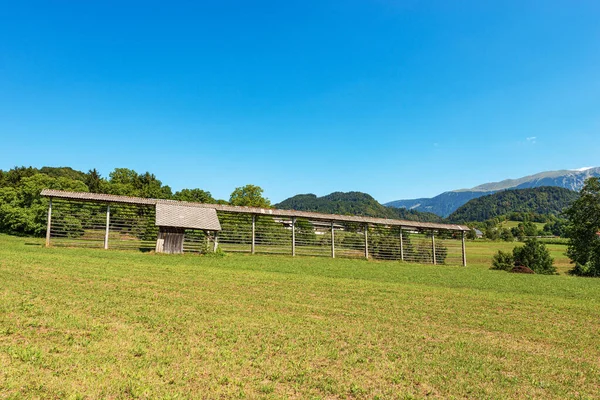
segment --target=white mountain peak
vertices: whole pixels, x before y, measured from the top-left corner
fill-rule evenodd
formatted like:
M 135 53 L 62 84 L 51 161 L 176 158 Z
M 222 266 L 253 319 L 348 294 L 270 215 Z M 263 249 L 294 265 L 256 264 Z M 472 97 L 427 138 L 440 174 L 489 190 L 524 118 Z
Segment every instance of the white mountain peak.
M 583 172 L 597 167 L 584 167 L 582 168 L 571 170 L 574 171 L 579 172 Z

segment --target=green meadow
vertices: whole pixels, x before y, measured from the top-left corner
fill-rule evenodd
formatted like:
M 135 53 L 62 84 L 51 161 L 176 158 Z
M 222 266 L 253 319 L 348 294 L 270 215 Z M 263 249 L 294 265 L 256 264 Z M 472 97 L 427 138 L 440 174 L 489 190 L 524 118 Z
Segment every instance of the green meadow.
M 521 275 L 489 270 L 491 255 L 498 249 L 510 250 L 514 244 L 481 242 L 467 243 L 469 267 L 424 265 L 347 259 L 229 254 L 222 257 L 192 255 L 172 256 L 130 251 L 107 251 L 96 249 L 44 248 L 41 240 L 0 235 L 0 398 L 80 399 L 179 398 L 297 398 L 306 399 L 363 398 L 491 398 L 600 399 L 600 279 L 575 278 L 565 274 L 569 267 L 562 245 L 549 245 L 561 273 L 555 276 Z

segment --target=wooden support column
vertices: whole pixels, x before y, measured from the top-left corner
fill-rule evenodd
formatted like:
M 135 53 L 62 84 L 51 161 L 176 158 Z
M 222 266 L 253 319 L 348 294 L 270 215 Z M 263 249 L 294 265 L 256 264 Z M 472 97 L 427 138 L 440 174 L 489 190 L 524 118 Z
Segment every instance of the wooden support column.
M 400 247 L 401 261 L 404 261 L 404 251 L 403 238 L 403 234 L 402 227 L 400 227 Z
M 334 227 L 334 223 L 332 220 L 331 225 L 331 250 L 332 258 L 335 258 L 335 238 Z
M 256 215 L 254 214 L 252 214 L 252 224 L 251 243 L 251 253 L 254 254 L 255 254 L 255 241 L 256 221 Z
M 109 234 L 110 218 L 110 205 L 107 205 L 106 220 L 105 234 L 104 241 L 104 249 L 108 249 Z
M 214 241 L 213 252 L 216 252 L 218 248 L 218 231 L 215 231 Z
M 466 252 L 465 237 L 465 233 L 466 232 L 462 231 L 462 256 L 463 266 L 467 266 Z
M 49 201 L 49 206 L 47 216 L 47 222 L 46 241 L 46 247 L 50 247 L 51 227 L 52 205 L 52 198 L 50 198 Z
M 369 257 L 368 238 L 368 224 L 365 224 L 364 229 L 365 247 L 365 257 L 368 261 Z
M 432 237 L 431 235 L 432 241 L 432 246 L 433 264 L 435 265 L 437 264 L 436 255 L 435 237 L 435 233 L 436 232 L 432 231 Z
M 292 220 L 292 256 L 294 256 L 296 255 L 295 244 L 296 240 L 295 235 L 295 231 L 296 217 L 293 217 Z

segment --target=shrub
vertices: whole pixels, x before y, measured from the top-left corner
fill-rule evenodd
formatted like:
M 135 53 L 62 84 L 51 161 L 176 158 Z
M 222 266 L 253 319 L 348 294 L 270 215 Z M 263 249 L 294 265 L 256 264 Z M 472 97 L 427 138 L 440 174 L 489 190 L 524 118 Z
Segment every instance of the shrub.
M 507 271 L 511 270 L 514 266 L 514 261 L 513 254 L 499 250 L 497 254 L 493 256 L 491 269 L 496 270 L 503 270 Z
M 533 238 L 527 240 L 524 246 L 520 247 L 515 247 L 513 250 L 513 256 L 515 265 L 521 265 L 531 269 L 538 274 L 555 274 L 556 270 L 549 252 L 544 244 L 540 242 L 537 239 Z

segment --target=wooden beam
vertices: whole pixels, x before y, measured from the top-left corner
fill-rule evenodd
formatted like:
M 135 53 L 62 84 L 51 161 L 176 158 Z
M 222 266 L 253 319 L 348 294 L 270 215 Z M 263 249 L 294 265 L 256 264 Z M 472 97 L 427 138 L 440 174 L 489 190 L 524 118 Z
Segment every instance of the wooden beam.
M 463 230 L 462 235 L 462 256 L 463 266 L 467 266 L 466 250 L 465 239 L 465 233 Z
M 105 234 L 104 241 L 104 249 L 108 249 L 109 234 L 110 218 L 110 205 L 107 205 L 106 220 Z
M 252 220 L 251 247 L 251 253 L 254 254 L 255 254 L 255 242 L 256 222 L 256 215 L 254 214 L 252 214 Z
M 436 255 L 435 237 L 435 233 L 433 230 L 431 235 L 432 239 L 432 246 L 433 264 L 435 265 L 437 264 Z
M 368 239 L 368 224 L 365 224 L 364 229 L 365 247 L 365 257 L 368 261 L 369 258 L 369 254 Z
M 335 222 L 331 221 L 331 250 L 332 258 L 335 258 L 335 242 L 334 223 Z
M 46 241 L 46 247 L 50 247 L 51 227 L 52 207 L 52 197 L 50 197 L 49 202 L 49 206 L 47 216 L 47 222 Z
M 401 261 L 404 261 L 404 253 L 403 236 L 403 231 L 401 226 L 400 231 L 400 245 Z
M 294 256 L 296 255 L 295 246 L 296 239 L 295 238 L 295 231 L 296 217 L 293 217 L 292 220 L 292 256 Z

